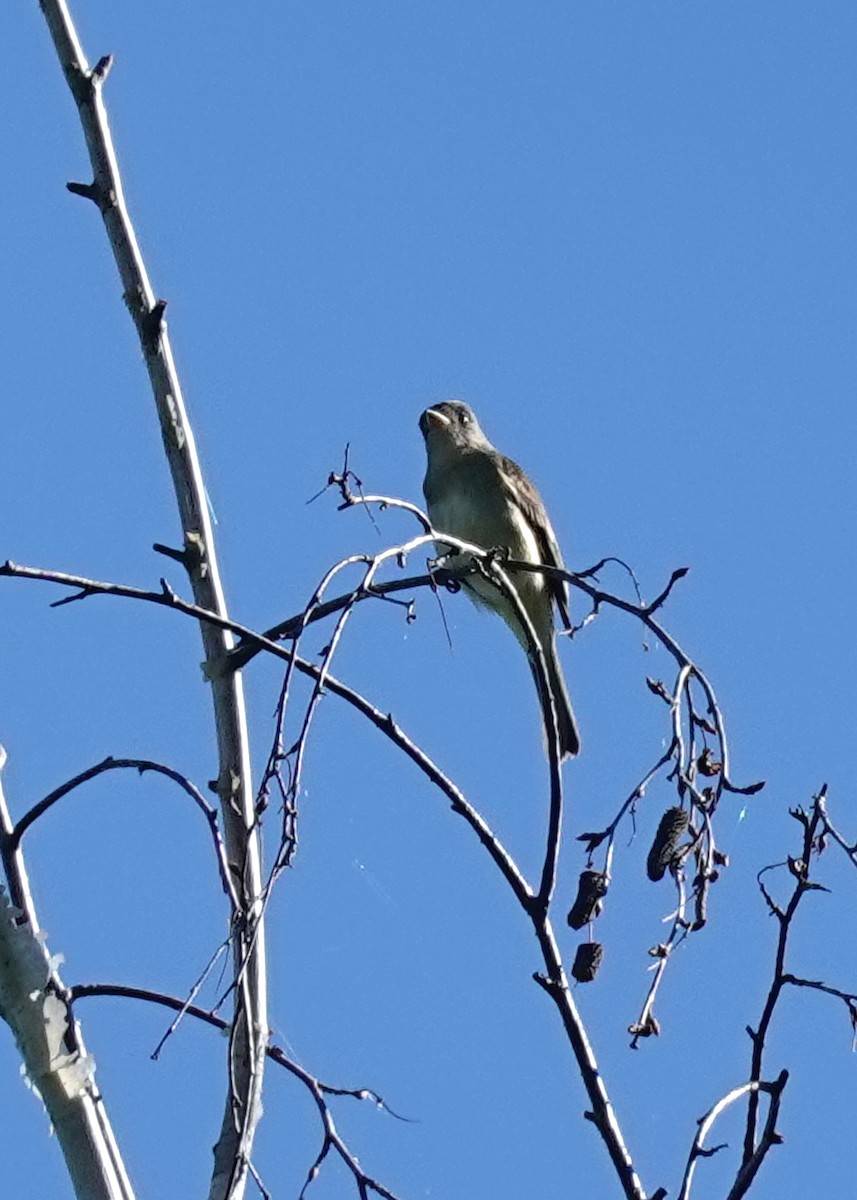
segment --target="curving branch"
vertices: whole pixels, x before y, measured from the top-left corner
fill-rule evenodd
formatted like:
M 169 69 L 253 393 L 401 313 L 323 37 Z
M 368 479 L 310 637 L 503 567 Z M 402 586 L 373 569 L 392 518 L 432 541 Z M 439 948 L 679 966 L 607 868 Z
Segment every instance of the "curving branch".
M 751 1094 L 751 1100 L 757 1100 L 760 1092 L 768 1092 L 770 1100 L 764 1128 L 753 1153 L 747 1161 L 742 1164 L 735 1181 L 725 1200 L 741 1200 L 747 1195 L 766 1156 L 771 1148 L 782 1143 L 782 1138 L 776 1129 L 783 1091 L 788 1080 L 788 1072 L 783 1070 L 773 1083 L 766 1084 L 760 1081 L 758 1090 Z
M 506 559 L 497 553 L 442 535 L 459 553 L 427 576 L 381 583 L 376 577 L 381 563 L 395 560 L 402 566 L 407 555 L 435 540 L 428 532 L 374 556 L 352 556 L 330 570 L 303 611 L 268 632 L 291 640 L 291 647 L 228 622 L 240 639 L 225 668 L 233 671 L 262 649 L 290 663 L 281 703 L 285 703 L 289 674 L 295 668 L 315 680 L 311 710 L 322 687 L 350 702 L 401 748 L 452 801 L 454 811 L 465 817 L 499 868 L 533 923 L 546 969 L 535 978 L 556 1003 L 592 1105 L 590 1116 L 604 1139 L 627 1197 L 640 1200 L 645 1194 L 623 1140 L 584 1027 L 574 1004 L 548 913 L 558 857 L 562 794 L 556 753 L 553 757 L 550 813 L 540 888 L 532 888 L 480 814 L 390 718 L 330 675 L 329 664 L 344 625 L 358 602 L 401 590 L 441 584 L 456 590 L 464 576 L 478 569 L 493 578 L 514 603 L 518 596 L 512 579 L 517 570 L 541 570 L 565 579 L 589 596 L 594 610 L 611 605 L 638 619 L 659 638 L 676 662 L 679 671 L 672 691 L 651 680 L 650 689 L 670 706 L 671 742 L 623 804 L 606 830 L 582 836 L 590 845 L 590 859 L 595 846 L 605 842 L 605 882 L 609 882 L 615 836 L 621 821 L 632 813 L 654 777 L 671 764 L 670 777 L 693 820 L 687 819 L 688 843 L 671 847 L 668 865 L 679 895 L 669 937 L 651 952 L 659 962 L 639 1021 L 631 1028 L 635 1040 L 659 1031 L 652 1007 L 672 951 L 689 932 L 704 925 L 708 889 L 726 860 L 715 846 L 712 817 L 724 792 L 752 793 L 762 786 L 738 787 L 729 779 L 724 724 L 711 683 L 652 614 L 663 605 L 683 571 L 676 572 L 652 604 L 626 602 L 590 582 L 596 567 L 579 575 Z M 0 573 L 51 580 L 79 590 L 65 602 L 100 593 L 134 596 L 221 624 L 222 618 L 198 612 L 163 583 L 161 593 L 148 593 L 70 576 L 42 573 L 8 564 Z M 297 651 L 303 631 L 316 620 L 333 615 L 340 617 L 320 668 L 306 662 Z M 343 567 L 363 563 L 363 578 L 353 590 L 329 601 L 323 595 Z M 347 494 L 347 507 L 372 503 L 408 510 L 426 527 L 425 518 L 415 506 L 390 498 Z M 686 888 L 684 863 L 691 855 L 697 863 L 691 891 Z M 281 716 L 269 766 L 276 761 L 281 735 Z M 302 745 L 312 712 L 308 711 L 297 745 Z M 550 729 L 556 714 L 545 711 L 545 724 Z M 526 613 L 518 613 L 526 629 Z M 341 488 L 343 477 L 332 477 Z
M 155 298 L 128 211 L 103 98 L 103 89 L 112 61 L 108 55 L 90 70 L 65 0 L 41 0 L 41 6 L 65 77 L 77 105 L 93 173 L 92 183 L 69 185 L 72 192 L 95 202 L 101 214 L 123 286 L 125 302 L 136 327 L 147 368 L 177 500 L 183 543 L 181 554 L 198 605 L 225 618 L 227 611 L 219 573 L 201 469 L 164 318 L 166 303 Z M 211 1200 L 243 1197 L 256 1124 L 261 1114 L 261 1094 L 268 1032 L 265 946 L 260 898 L 262 881 L 261 849 L 254 811 L 244 699 L 240 677 L 218 670 L 232 647 L 232 638 L 208 621 L 200 625 L 206 659 L 211 666 L 212 692 L 219 761 L 218 784 L 227 854 L 235 879 L 241 914 L 235 933 L 236 1020 L 230 1045 L 229 1084 L 209 1195 Z
M 29 1080 L 38 1090 L 48 1112 L 68 1169 L 76 1196 L 90 1200 L 134 1200 L 134 1194 L 110 1122 L 108 1111 L 95 1079 L 94 1064 L 88 1054 L 80 1028 L 72 1013 L 68 992 L 58 972 L 57 959 L 50 954 L 40 928 L 21 849 L 13 835 L 13 826 L 1 781 L 7 755 L 0 746 L 0 848 L 10 898 L 0 888 L 0 1014 L 12 1030 Z
M 155 592 L 131 586 L 97 581 L 85 577 L 24 566 L 8 561 L 0 565 L 0 576 L 52 583 L 76 589 L 76 594 L 56 603 L 62 604 L 99 595 L 135 600 L 166 608 L 233 634 L 287 663 L 294 661 L 295 669 L 314 681 L 318 681 L 322 668 L 298 655 L 292 650 L 237 622 L 182 599 L 162 580 L 162 590 Z M 533 893 L 511 856 L 493 835 L 481 816 L 460 791 L 400 728 L 389 713 L 385 713 L 329 673 L 324 681 L 326 690 L 346 701 L 409 757 L 450 799 L 452 808 L 471 826 L 522 903 L 529 902 Z M 429 586 L 432 580 L 427 576 L 424 583 Z
M 324 691 L 325 681 L 355 606 L 361 598 L 372 595 L 375 576 L 390 558 L 402 559 L 412 550 L 424 544 L 426 538 L 420 537 L 409 543 L 383 551 L 376 555 L 352 555 L 335 564 L 326 574 L 314 592 L 304 612 L 300 628 L 292 640 L 292 647 L 297 656 L 304 630 L 309 623 L 311 615 L 320 604 L 326 591 L 336 576 L 349 567 L 360 564 L 364 569 L 359 581 L 340 610 L 332 633 L 323 652 L 319 676 L 315 682 L 294 744 L 286 754 L 282 740 L 285 717 L 295 665 L 295 658 L 288 663 L 278 703 L 274 743 L 269 755 L 257 801 L 257 811 L 262 811 L 267 803 L 266 791 L 272 780 L 277 780 L 283 806 L 283 827 L 280 847 L 265 888 L 266 902 L 277 876 L 291 862 L 297 838 L 297 808 L 303 774 L 306 749 L 313 720 Z M 291 764 L 289 783 L 283 784 L 280 765 L 286 758 Z
M 190 798 L 205 817 L 214 846 L 222 887 L 231 902 L 233 916 L 239 909 L 239 901 L 229 867 L 217 820 L 216 810 L 207 802 L 197 787 L 178 771 L 154 760 L 136 759 L 122 759 L 110 756 L 62 784 L 29 809 L 15 824 L 5 839 L 8 851 L 17 851 L 24 835 L 30 827 L 57 803 L 76 788 L 108 771 L 131 769 L 142 775 L 148 772 L 159 774 L 175 782 Z
M 711 1147 L 705 1147 L 704 1142 L 716 1120 L 725 1109 L 749 1093 L 758 1090 L 759 1084 L 751 1082 L 735 1088 L 718 1100 L 698 1122 L 698 1130 L 690 1149 L 677 1200 L 688 1200 L 698 1160 L 703 1157 L 711 1157 L 727 1147 L 724 1143 Z
M 556 1004 L 592 1108 L 587 1116 L 597 1128 L 611 1158 L 627 1200 L 646 1200 L 646 1193 L 634 1167 L 581 1018 L 571 992 L 548 911 L 504 845 L 458 787 L 405 732 L 393 718 L 328 672 L 323 680 L 326 690 L 349 703 L 410 759 L 450 802 L 452 810 L 465 820 L 500 871 L 521 906 L 531 919 L 546 969 L 534 978 Z M 230 630 L 247 643 L 294 665 L 295 669 L 318 683 L 323 668 L 302 658 L 294 650 L 227 619 L 180 599 L 165 583 L 159 592 L 94 581 L 83 577 L 23 567 L 8 562 L 0 567 L 0 575 L 55 583 L 76 589 L 74 600 L 102 594 L 148 602 Z M 431 585 L 431 577 L 425 577 L 425 585 Z
M 765 1153 L 771 1146 L 778 1144 L 779 1138 L 775 1131 L 781 1096 L 788 1079 L 788 1072 L 784 1070 L 774 1082 L 752 1081 L 736 1087 L 718 1100 L 698 1122 L 698 1130 L 691 1147 L 677 1200 L 689 1200 L 696 1166 L 700 1158 L 711 1157 L 727 1147 L 725 1143 L 706 1148 L 704 1142 L 715 1122 L 725 1109 L 745 1096 L 766 1093 L 769 1097 L 769 1109 L 766 1133 L 760 1144 L 758 1161 L 754 1163 L 752 1174 L 748 1169 L 742 1168 L 730 1193 L 733 1200 L 745 1194 L 757 1172 Z
M 337 1156 L 353 1177 L 362 1197 L 372 1191 L 386 1200 L 397 1200 L 396 1196 L 373 1178 L 366 1174 L 338 1131 L 326 1100 L 327 1096 L 349 1097 L 361 1101 L 369 1101 L 398 1120 L 408 1120 L 392 1110 L 378 1093 L 369 1088 L 345 1088 L 324 1083 L 286 1055 L 280 1047 L 269 1044 L 265 1052 L 271 1060 L 297 1078 L 308 1090 L 317 1108 L 323 1131 L 322 1147 L 311 1169 L 301 1194 L 303 1196 L 309 1183 L 316 1178 L 323 1161 L 332 1153 Z M 68 992 L 72 1004 L 83 998 L 106 997 L 134 999 L 163 1006 L 182 1015 L 189 1015 L 223 1032 L 229 1031 L 229 1023 L 216 1013 L 167 994 L 153 990 L 121 985 L 100 983 L 74 986 Z

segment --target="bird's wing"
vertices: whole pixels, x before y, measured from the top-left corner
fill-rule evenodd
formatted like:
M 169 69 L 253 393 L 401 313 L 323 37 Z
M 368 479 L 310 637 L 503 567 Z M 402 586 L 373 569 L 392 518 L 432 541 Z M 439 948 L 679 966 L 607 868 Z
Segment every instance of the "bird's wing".
M 558 542 L 543 502 L 537 490 L 520 467 L 513 460 L 498 454 L 500 477 L 508 497 L 519 509 L 536 534 L 543 564 L 565 570 Z M 550 579 L 548 583 L 565 628 L 571 629 L 569 609 L 568 586 L 565 581 Z

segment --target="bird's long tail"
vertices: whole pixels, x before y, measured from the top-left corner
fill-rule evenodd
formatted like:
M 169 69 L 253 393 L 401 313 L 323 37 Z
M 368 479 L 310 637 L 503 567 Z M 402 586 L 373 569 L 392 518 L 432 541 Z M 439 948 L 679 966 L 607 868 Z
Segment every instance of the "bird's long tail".
M 547 674 L 557 718 L 559 739 L 560 761 L 577 755 L 580 750 L 580 740 L 576 721 L 562 670 L 557 655 L 554 639 L 552 636 L 547 645 L 543 645 Z M 531 664 L 537 688 L 541 697 L 541 687 L 539 675 L 535 664 Z M 546 737 L 550 736 L 549 730 L 546 726 Z M 547 706 L 543 699 L 543 708 Z

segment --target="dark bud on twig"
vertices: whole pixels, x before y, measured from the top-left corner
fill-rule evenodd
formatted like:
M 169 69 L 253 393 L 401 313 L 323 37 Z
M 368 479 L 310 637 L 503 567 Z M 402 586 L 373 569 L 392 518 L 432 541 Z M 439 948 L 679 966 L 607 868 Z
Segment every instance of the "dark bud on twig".
M 650 677 L 646 677 L 646 684 L 650 691 L 668 704 L 672 702 L 671 698 L 663 682 Z
M 659 881 L 676 858 L 678 843 L 688 826 L 688 814 L 680 807 L 671 807 L 664 814 L 659 824 L 647 861 L 647 873 L 650 880 Z
M 114 59 L 110 53 L 101 57 L 91 72 L 91 77 L 94 83 L 100 86 L 104 83 L 112 68 Z
M 699 806 L 705 811 L 712 811 L 717 798 L 716 791 L 713 787 L 707 787 L 702 790 L 700 798 L 697 802 Z
M 690 568 L 685 567 L 674 570 L 666 586 L 663 590 L 645 609 L 646 613 L 650 614 L 654 612 L 663 605 L 669 596 L 672 589 L 676 582 L 685 577 L 688 573 Z
M 185 549 L 178 549 L 159 543 L 154 543 L 152 547 L 154 551 L 182 564 L 187 566 L 187 554 Z
M 722 763 L 714 760 L 711 748 L 706 748 L 699 756 L 696 763 L 697 770 L 704 776 L 711 777 L 720 773 L 722 769 Z
M 591 982 L 595 978 L 603 959 L 603 945 L 596 942 L 587 942 L 578 946 L 571 972 L 574 979 L 579 982 L 584 983 Z
M 82 183 L 71 181 L 66 184 L 67 190 L 71 193 L 98 203 L 100 195 L 100 190 L 95 182 L 91 183 Z
M 577 896 L 567 918 L 569 926 L 576 930 L 580 929 L 599 915 L 603 907 L 602 899 L 606 895 L 608 888 L 607 879 L 605 873 L 589 869 L 582 872 L 580 876 Z
M 653 1015 L 649 1014 L 644 1021 L 634 1024 L 629 1027 L 628 1032 L 635 1037 L 640 1037 L 659 1036 L 661 1031 L 659 1023 Z
M 790 873 L 797 879 L 803 883 L 808 877 L 808 868 L 806 863 L 801 859 L 788 856 L 787 862 Z
M 144 311 L 140 318 L 140 324 L 141 336 L 151 350 L 156 350 L 158 342 L 162 333 L 164 322 L 163 318 L 167 305 L 165 300 L 159 298 L 148 311 Z
M 605 839 L 608 835 L 608 831 L 604 831 L 583 833 L 575 839 L 586 844 L 587 854 L 591 856 L 594 851 Z

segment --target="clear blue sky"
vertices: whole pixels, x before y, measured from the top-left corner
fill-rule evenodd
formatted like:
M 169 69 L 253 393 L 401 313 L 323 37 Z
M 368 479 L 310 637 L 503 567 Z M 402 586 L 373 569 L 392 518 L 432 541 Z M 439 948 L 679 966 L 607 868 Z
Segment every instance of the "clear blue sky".
M 665 1032 L 632 1054 L 623 1031 L 637 1014 L 670 893 L 644 880 L 644 853 L 670 792 L 654 787 L 640 812 L 638 839 L 618 852 L 617 879 L 598 931 L 608 948 L 602 977 L 578 997 L 645 1185 L 676 1190 L 697 1117 L 748 1072 L 746 1025 L 758 1019 L 776 932 L 755 890 L 754 872 L 798 848 L 788 809 L 828 781 L 833 810 L 857 837 L 853 803 L 855 417 L 857 9 L 846 3 L 651 0 L 482 5 L 404 0 L 208 6 L 75 0 L 88 58 L 116 55 L 106 94 L 131 207 L 157 294 L 162 295 L 217 518 L 222 569 L 235 618 L 261 628 L 300 609 L 326 568 L 344 554 L 396 543 L 412 529 L 399 515 L 338 514 L 333 496 L 306 506 L 351 442 L 353 465 L 370 489 L 419 501 L 424 460 L 416 419 L 426 403 L 457 395 L 473 403 L 489 436 L 537 478 L 572 568 L 615 553 L 633 564 L 650 596 L 677 566 L 691 567 L 664 619 L 713 679 L 728 719 L 737 780 L 768 779 L 760 797 L 723 806 L 719 837 L 732 862 L 712 898 L 711 925 L 674 960 L 658 1011 Z M 330 1082 L 375 1087 L 415 1124 L 341 1102 L 336 1114 L 362 1163 L 402 1197 L 453 1200 L 618 1195 L 552 1008 L 530 977 L 539 964 L 531 934 L 467 829 L 377 734 L 332 698 L 324 702 L 307 768 L 299 858 L 273 904 L 271 935 L 273 1026 L 294 1056 Z M 182 577 L 150 544 L 181 540 L 145 374 L 97 211 L 63 187 L 88 175 L 81 133 L 37 4 L 7 12 L 3 107 L 4 419 L 0 557 L 147 586 Z M 197 629 L 171 615 L 105 599 L 51 611 L 49 587 L 2 581 L 0 739 L 11 755 L 5 785 L 16 812 L 105 754 L 158 757 L 205 784 L 215 769 Z M 165 785 L 128 777 L 91 784 L 34 829 L 26 844 L 41 916 L 70 983 L 106 979 L 184 993 L 223 934 L 225 913 L 201 824 Z M 423 595 L 412 627 L 392 605 L 359 612 L 335 669 L 397 718 L 465 788 L 530 871 L 538 861 L 546 788 L 534 698 L 519 649 L 500 623 L 450 599 L 451 654 L 433 601 Z M 187 1023 L 156 1065 L 147 1058 L 167 1020 L 137 1004 L 90 1000 L 80 1014 L 140 1197 L 203 1196 L 223 1100 L 225 1042 Z M 608 613 L 562 650 L 586 751 L 566 772 L 570 800 L 559 915 L 582 865 L 575 834 L 604 824 L 658 753 L 667 725 L 643 678 L 672 672 L 664 653 L 642 648 L 639 630 Z M 769 1073 L 793 1069 L 780 1126 L 787 1144 L 770 1155 L 753 1200 L 812 1194 L 849 1195 L 856 1078 L 844 1011 L 807 995 L 789 997 L 770 1049 Z M 5 1177 L 18 1200 L 69 1194 L 61 1161 L 6 1034 L 0 1037 L 0 1103 L 6 1116 Z M 315 1112 L 297 1086 L 272 1069 L 256 1162 L 274 1197 L 294 1197 L 319 1144 Z M 795 971 L 854 988 L 854 880 L 827 855 L 832 895 L 810 896 L 795 940 Z M 267 752 L 278 672 L 256 663 L 247 676 L 257 767 Z M 728 1152 L 700 1165 L 697 1197 L 720 1197 L 733 1160 Z M 319 1200 L 355 1195 L 333 1168 L 310 1191 Z M 713 1140 L 741 1141 L 734 1118 Z

